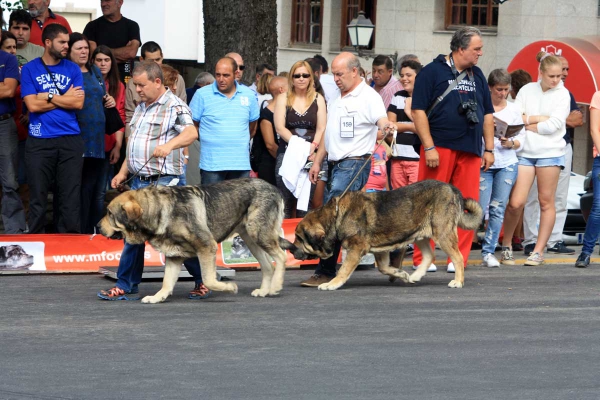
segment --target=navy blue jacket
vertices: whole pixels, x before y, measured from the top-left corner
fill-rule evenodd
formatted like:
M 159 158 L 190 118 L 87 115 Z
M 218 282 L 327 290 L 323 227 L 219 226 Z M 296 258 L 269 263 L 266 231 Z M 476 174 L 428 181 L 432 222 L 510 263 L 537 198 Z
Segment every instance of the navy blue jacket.
M 482 155 L 483 122 L 485 114 L 493 114 L 494 110 L 491 100 L 489 88 L 485 77 L 480 69 L 476 66 L 471 68 L 473 75 L 473 82 L 466 76 L 433 110 L 428 118 L 431 135 L 435 146 Z M 443 94 L 450 84 L 456 78 L 446 60 L 445 55 L 441 54 L 417 74 L 413 94 L 412 109 L 426 111 L 434 103 L 435 99 Z M 477 100 L 477 116 L 480 122 L 474 126 L 467 121 L 466 114 L 460 114 L 458 110 L 460 104 L 459 91 L 463 101 Z

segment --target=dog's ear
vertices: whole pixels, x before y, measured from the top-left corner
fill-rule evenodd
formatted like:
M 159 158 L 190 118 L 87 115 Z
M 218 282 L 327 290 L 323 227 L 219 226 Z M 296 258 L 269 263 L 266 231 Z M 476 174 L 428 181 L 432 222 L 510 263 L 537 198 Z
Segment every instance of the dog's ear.
M 320 228 L 316 229 L 313 236 L 316 241 L 318 241 L 318 243 L 322 243 L 325 237 L 326 233 L 322 227 L 318 227 Z
M 126 214 L 128 222 L 129 221 L 134 221 L 140 218 L 143 213 L 143 210 L 139 204 L 138 202 L 133 199 L 129 200 L 122 205 L 122 209 Z

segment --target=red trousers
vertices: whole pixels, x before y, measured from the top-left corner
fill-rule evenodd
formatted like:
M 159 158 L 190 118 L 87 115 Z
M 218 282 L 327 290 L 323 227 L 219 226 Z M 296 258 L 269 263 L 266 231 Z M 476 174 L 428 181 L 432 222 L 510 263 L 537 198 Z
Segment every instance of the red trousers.
M 436 168 L 431 168 L 427 166 L 423 148 L 421 148 L 421 156 L 419 164 L 418 182 L 428 179 L 432 179 L 452 184 L 459 189 L 464 198 L 471 198 L 479 201 L 479 186 L 480 178 L 481 158 L 475 154 L 445 148 L 435 147 L 439 154 L 439 166 Z M 459 249 L 464 259 L 465 266 L 466 266 L 471 248 L 474 231 L 458 228 L 458 235 Z M 413 257 L 413 265 L 419 265 L 422 259 L 422 254 L 416 245 Z M 431 241 L 432 250 L 435 244 Z

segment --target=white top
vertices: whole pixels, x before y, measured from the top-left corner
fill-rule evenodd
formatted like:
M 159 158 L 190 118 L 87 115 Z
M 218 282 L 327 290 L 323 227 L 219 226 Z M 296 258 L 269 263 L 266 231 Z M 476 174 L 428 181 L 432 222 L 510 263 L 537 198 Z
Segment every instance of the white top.
M 325 95 L 325 101 L 328 103 L 333 100 L 340 95 L 340 91 L 334 80 L 333 75 L 327 74 L 322 74 L 319 79 Z
M 381 118 L 386 118 L 386 110 L 382 99 L 376 91 L 367 85 L 363 80 L 354 90 L 342 98 L 340 93 L 328 106 L 328 111 L 325 138 L 325 144 L 329 161 L 338 161 L 344 158 L 360 156 L 372 153 L 376 141 L 378 128 L 376 124 Z M 352 131 L 348 130 L 348 125 L 342 133 L 341 127 L 342 122 L 352 122 Z
M 520 142 L 520 146 L 513 149 L 503 148 L 500 141 L 498 138 L 494 137 L 494 154 L 495 162 L 490 168 L 495 169 L 504 168 L 518 162 L 518 160 L 516 152 L 522 149 L 526 136 L 526 132 L 524 128 L 516 135 L 512 139 Z M 507 102 L 506 107 L 500 111 L 493 114 L 496 117 L 510 125 L 518 125 L 523 123 L 522 118 L 522 114 L 518 107 L 513 103 Z M 485 147 L 485 142 L 483 141 L 482 145 L 483 150 Z
M 544 158 L 559 157 L 565 155 L 566 142 L 563 138 L 566 132 L 566 120 L 570 112 L 570 94 L 561 81 L 555 88 L 543 92 L 540 82 L 532 82 L 522 87 L 517 96 L 514 103 L 519 109 L 521 114 L 549 116 L 548 120 L 537 124 L 538 132 L 527 131 L 524 143 L 518 153 L 519 157 L 536 158 Z

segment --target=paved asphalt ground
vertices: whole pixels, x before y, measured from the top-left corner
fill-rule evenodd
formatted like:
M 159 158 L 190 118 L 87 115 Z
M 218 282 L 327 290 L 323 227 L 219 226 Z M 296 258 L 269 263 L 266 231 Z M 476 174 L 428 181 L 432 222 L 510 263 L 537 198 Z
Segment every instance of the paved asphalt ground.
M 597 264 L 585 269 L 574 268 L 571 263 L 530 267 L 518 266 L 490 269 L 473 265 L 467 269 L 465 289 L 447 288 L 451 275 L 443 271 L 428 274 L 419 285 L 391 284 L 374 269 L 357 271 L 346 286 L 335 292 L 322 292 L 297 285 L 311 274 L 310 270 L 288 270 L 284 290 L 278 298 L 255 299 L 249 293 L 260 284 L 260 272 L 238 272 L 235 279 L 241 291 L 237 295 L 217 293 L 202 302 L 185 298 L 193 282 L 179 282 L 172 297 L 164 304 L 146 305 L 139 302 L 110 302 L 97 299 L 97 290 L 110 287 L 115 283 L 99 275 L 0 276 L 0 399 L 414 399 L 600 399 L 600 268 Z M 160 281 L 143 282 L 141 294 L 152 294 L 160 288 Z

